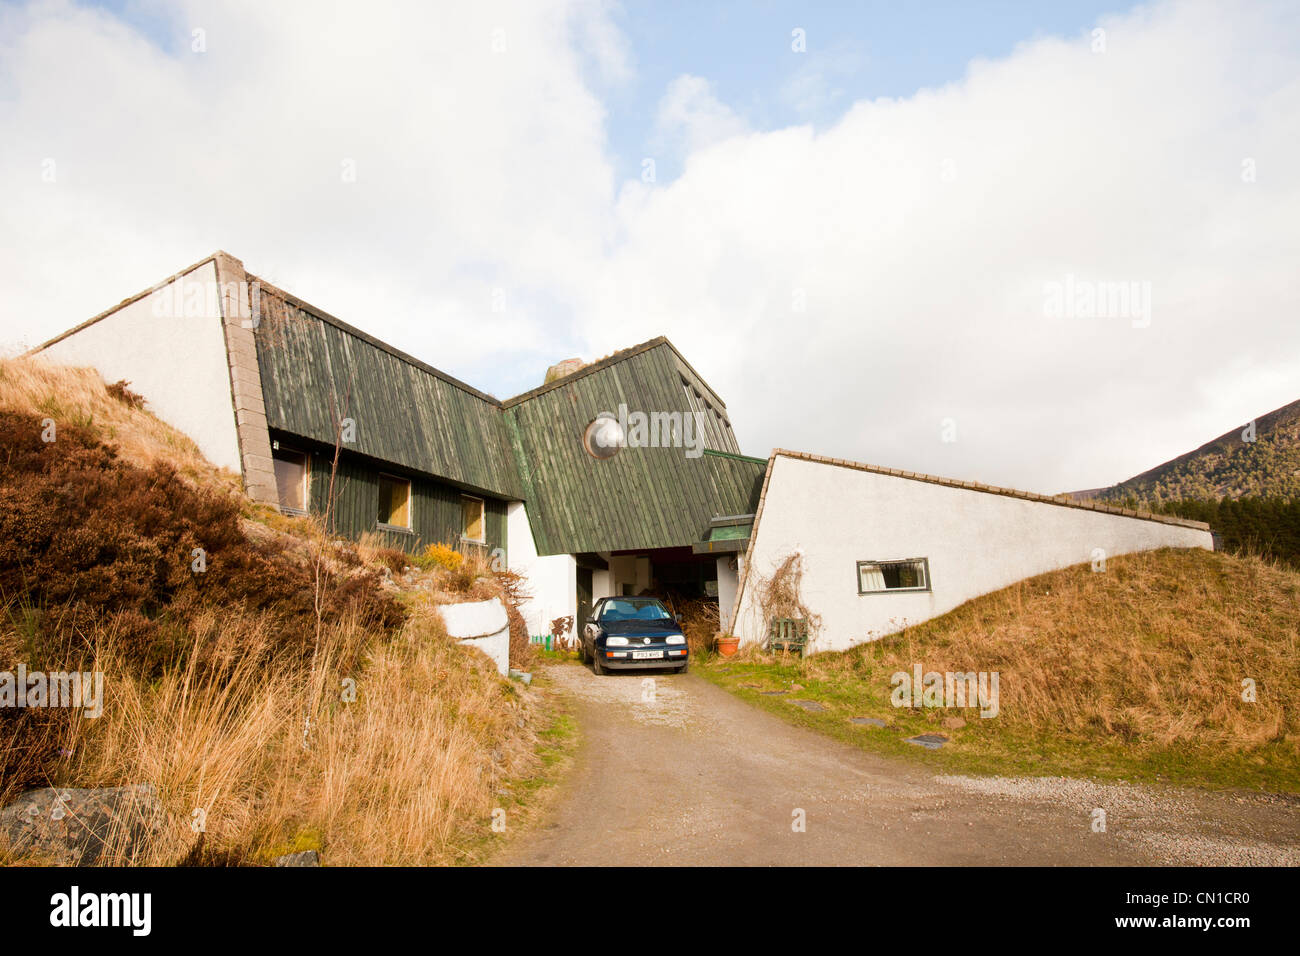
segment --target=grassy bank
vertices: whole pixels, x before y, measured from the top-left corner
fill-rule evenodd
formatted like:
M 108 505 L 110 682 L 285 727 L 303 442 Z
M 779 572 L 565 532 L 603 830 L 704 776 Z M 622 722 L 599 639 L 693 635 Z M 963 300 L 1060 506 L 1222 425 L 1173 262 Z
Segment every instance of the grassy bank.
M 451 559 L 409 569 L 396 553 L 328 538 L 317 523 L 248 504 L 235 477 L 206 463 L 188 440 L 148 413 L 127 387 L 106 388 L 93 373 L 10 359 L 0 366 L 0 632 L 0 670 L 102 672 L 103 716 L 88 720 L 72 709 L 0 707 L 0 804 L 31 788 L 151 785 L 163 812 L 146 850 L 127 846 L 126 833 L 110 835 L 102 863 L 259 865 L 291 851 L 317 849 L 326 864 L 441 864 L 473 860 L 504 798 L 521 808 L 546 776 L 554 735 L 566 726 L 543 694 L 502 678 L 484 655 L 449 638 L 437 608 L 442 602 L 500 596 L 509 585 L 481 563 Z
M 696 669 L 702 676 L 765 709 L 868 750 L 923 762 L 945 772 L 1086 776 L 1300 793 L 1300 574 L 1264 561 L 1198 551 L 1166 550 L 1111 559 L 1101 574 L 1084 565 L 1046 574 L 970 602 L 944 616 L 848 652 L 819 654 L 804 660 L 749 653 L 735 659 L 709 658 Z M 891 677 L 919 665 L 926 672 L 999 672 L 998 716 L 981 719 L 978 708 L 895 707 Z M 921 733 L 946 736 L 943 748 L 930 751 L 905 741 Z M 1244 679 L 1254 680 L 1255 702 L 1243 701 Z M 850 722 L 852 716 L 882 719 L 885 728 Z M 817 701 L 824 711 L 805 711 L 791 700 Z

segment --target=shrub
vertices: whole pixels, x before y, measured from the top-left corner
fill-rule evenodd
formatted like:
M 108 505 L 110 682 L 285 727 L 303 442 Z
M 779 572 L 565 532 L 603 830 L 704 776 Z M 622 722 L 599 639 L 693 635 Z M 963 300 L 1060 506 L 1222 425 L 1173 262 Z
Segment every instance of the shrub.
M 509 570 L 495 571 L 496 579 L 501 589 L 503 601 L 506 607 L 510 633 L 509 652 L 509 664 L 519 670 L 530 670 L 537 662 L 536 649 L 532 643 L 525 619 L 519 608 L 533 597 L 527 589 L 527 579 L 517 572 Z
M 144 396 L 135 392 L 128 387 L 130 383 L 125 380 L 120 380 L 105 386 L 109 395 L 131 408 L 137 410 L 143 410 L 145 403 Z
M 418 566 L 426 570 L 438 567 L 448 571 L 455 572 L 461 569 L 465 562 L 465 555 L 445 544 L 439 543 L 427 545 L 415 560 Z
M 0 599 L 12 636 L 1 646 L 3 670 L 21 660 L 48 670 L 82 670 L 110 636 L 117 654 L 146 682 L 195 653 L 200 670 L 235 655 L 269 660 L 273 656 L 308 657 L 316 636 L 316 584 L 313 567 L 288 551 L 281 538 L 251 542 L 241 530 L 238 499 L 219 490 L 187 484 L 164 462 L 143 468 L 123 462 L 87 428 L 61 423 L 54 442 L 43 442 L 39 417 L 0 409 L 0 531 Z M 327 626 L 351 619 L 390 633 L 405 620 L 401 606 L 379 588 L 376 573 L 361 571 L 342 575 L 323 568 L 321 620 Z M 48 764 L 44 718 L 17 717 L 8 709 L 0 715 L 0 778 L 36 780 L 36 766 Z M 191 639 L 190 630 L 217 610 L 220 614 L 256 613 L 263 623 L 257 646 L 233 647 Z M 204 570 L 194 570 L 198 554 Z

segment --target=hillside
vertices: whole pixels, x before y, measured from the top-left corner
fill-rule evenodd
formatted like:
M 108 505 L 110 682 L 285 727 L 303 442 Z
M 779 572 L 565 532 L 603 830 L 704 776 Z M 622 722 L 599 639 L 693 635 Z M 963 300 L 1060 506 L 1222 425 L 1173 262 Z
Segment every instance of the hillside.
M 759 655 L 697 669 L 703 674 L 762 706 L 872 750 L 923 759 L 950 771 L 1169 780 L 1206 786 L 1237 786 L 1300 794 L 1300 574 L 1257 559 L 1196 550 L 1161 550 L 1110 559 L 1103 574 L 1081 565 L 1039 576 L 974 600 L 941 617 L 849 651 L 784 660 Z M 971 709 L 894 707 L 890 675 L 919 666 L 926 671 L 999 673 L 999 713 L 987 720 Z M 798 685 L 798 697 L 821 702 L 826 712 L 806 713 L 763 691 Z M 928 752 L 905 742 L 908 736 L 933 732 L 949 738 L 943 749 Z M 882 727 L 854 725 L 849 718 L 866 716 L 884 722 Z M 1254 681 L 1255 701 L 1242 700 L 1245 679 Z
M 248 503 L 235 476 L 209 465 L 190 441 L 148 413 L 127 386 L 106 386 L 89 370 L 59 368 L 28 360 L 0 360 L 0 673 L 102 673 L 101 716 L 68 708 L 0 706 L 0 805 L 30 788 L 144 787 L 157 796 L 150 839 L 142 844 L 125 831 L 109 833 L 98 862 L 261 864 L 290 851 L 315 849 L 331 864 L 450 863 L 473 856 L 510 784 L 538 771 L 537 744 L 546 717 L 535 693 L 499 677 L 488 658 L 448 638 L 436 604 L 502 594 L 502 583 L 487 567 L 464 561 L 405 572 L 401 554 L 327 538 L 316 523 Z M 0 834 L 0 862 L 24 858 Z
M 1255 423 L 1255 442 L 1243 441 L 1244 423 L 1194 450 L 1108 488 L 1074 492 L 1076 499 L 1098 498 L 1104 501 L 1158 502 L 1185 499 L 1210 499 L 1256 497 L 1289 498 L 1300 496 L 1300 400 L 1260 416 Z

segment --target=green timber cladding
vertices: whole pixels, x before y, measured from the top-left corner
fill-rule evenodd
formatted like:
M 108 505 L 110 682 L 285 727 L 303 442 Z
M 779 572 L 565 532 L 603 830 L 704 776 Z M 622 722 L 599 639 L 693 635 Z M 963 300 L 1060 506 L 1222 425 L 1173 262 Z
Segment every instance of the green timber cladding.
M 506 503 L 524 500 L 539 555 L 689 546 L 703 537 L 713 516 L 754 511 L 767 462 L 741 456 L 723 402 L 664 337 L 612 355 L 554 382 L 502 403 L 258 279 L 262 292 L 256 343 L 268 429 L 285 447 L 312 453 L 311 510 L 323 511 L 336 419 L 355 422 L 354 440 L 344 445 L 336 487 L 334 529 L 343 534 L 377 533 L 408 552 L 432 542 L 456 543 L 461 531 L 460 494 L 484 498 L 488 546 L 506 548 Z M 624 448 L 611 460 L 598 461 L 585 453 L 581 439 L 588 424 L 601 412 L 616 414 L 621 403 L 633 411 L 702 415 L 704 454 L 690 459 L 683 448 Z M 411 534 L 378 526 L 379 474 L 390 473 L 412 480 Z
M 739 455 L 724 404 L 666 339 L 659 338 L 611 356 L 552 383 L 504 402 L 538 554 L 685 547 L 702 538 L 714 516 L 754 512 L 767 462 Z M 617 414 L 621 403 L 632 412 L 707 412 L 704 454 L 689 459 L 682 448 L 624 448 L 611 459 L 599 461 L 586 454 L 579 437 L 600 413 Z
M 446 479 L 456 486 L 505 499 L 523 498 L 499 401 L 262 282 L 262 315 L 256 337 L 268 427 L 333 446 L 335 418 L 351 418 L 355 423 L 355 440 L 346 446 L 349 451 Z
M 377 535 L 386 545 L 413 553 L 432 543 L 459 544 L 462 531 L 462 494 L 474 494 L 408 470 L 342 453 L 334 477 L 334 507 L 331 524 L 336 533 L 355 539 L 368 532 Z M 284 448 L 307 453 L 309 457 L 308 483 L 310 511 L 316 514 L 324 514 L 329 488 L 333 454 L 333 447 L 314 446 L 291 434 L 272 432 L 272 438 Z M 377 521 L 378 483 L 381 473 L 410 480 L 410 531 L 381 527 Z M 485 537 L 484 548 L 507 550 L 507 501 L 478 494 L 484 502 Z

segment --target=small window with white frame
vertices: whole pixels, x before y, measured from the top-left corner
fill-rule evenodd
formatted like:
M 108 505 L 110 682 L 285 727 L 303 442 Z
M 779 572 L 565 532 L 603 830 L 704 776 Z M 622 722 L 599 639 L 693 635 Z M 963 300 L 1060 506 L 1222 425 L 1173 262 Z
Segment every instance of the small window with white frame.
M 917 558 L 883 561 L 857 561 L 858 594 L 867 594 L 916 591 L 927 591 L 931 590 L 928 558 Z
M 485 514 L 485 507 L 483 499 L 463 494 L 461 498 L 462 506 L 463 525 L 462 536 L 464 540 L 477 543 L 486 543 Z

